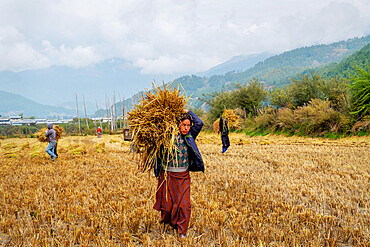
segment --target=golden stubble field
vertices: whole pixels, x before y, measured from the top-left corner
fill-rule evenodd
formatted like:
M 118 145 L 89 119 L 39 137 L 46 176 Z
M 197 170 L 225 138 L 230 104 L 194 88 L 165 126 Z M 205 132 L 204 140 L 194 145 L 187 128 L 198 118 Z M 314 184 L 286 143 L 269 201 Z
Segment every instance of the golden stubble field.
M 197 141 L 206 165 L 205 173 L 191 173 L 192 181 L 191 193 L 192 203 L 192 215 L 189 230 L 186 239 L 180 239 L 170 228 L 164 228 L 158 224 L 159 213 L 153 209 L 156 181 L 154 175 L 137 171 L 137 161 L 129 151 L 129 144 L 118 135 L 104 136 L 100 139 L 93 137 L 65 137 L 60 140 L 58 148 L 59 158 L 53 163 L 44 150 L 47 144 L 34 139 L 0 139 L 0 246 L 215 246 L 370 246 L 370 137 L 350 138 L 335 140 L 272 136 L 250 138 L 243 134 L 231 134 L 231 145 L 226 154 L 221 154 L 221 142 L 219 136 L 202 132 Z

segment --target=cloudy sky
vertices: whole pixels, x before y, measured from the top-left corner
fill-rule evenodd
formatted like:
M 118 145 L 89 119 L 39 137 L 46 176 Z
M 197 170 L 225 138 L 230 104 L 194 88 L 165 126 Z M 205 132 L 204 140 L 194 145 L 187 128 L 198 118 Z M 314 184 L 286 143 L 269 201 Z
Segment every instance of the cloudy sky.
M 157 74 L 194 73 L 206 70 L 234 56 L 265 52 L 273 52 L 277 53 L 304 46 L 329 43 L 370 34 L 370 0 L 261 0 L 257 1 L 245 0 L 113 0 L 0 0 L 0 70 L 20 71 L 47 68 L 53 65 L 62 65 L 75 68 L 80 68 L 97 64 L 105 60 L 115 58 L 125 59 L 133 66 L 140 69 L 142 74 Z

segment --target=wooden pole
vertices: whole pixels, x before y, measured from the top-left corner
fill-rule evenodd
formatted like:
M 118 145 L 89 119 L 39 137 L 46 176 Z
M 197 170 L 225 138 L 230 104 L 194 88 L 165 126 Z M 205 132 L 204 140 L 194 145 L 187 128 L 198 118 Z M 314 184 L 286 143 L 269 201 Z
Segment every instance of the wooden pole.
M 78 121 L 79 127 L 79 134 L 81 134 L 81 126 L 80 122 L 79 113 L 78 105 L 77 92 L 76 94 L 76 100 L 77 114 Z
M 122 111 L 122 120 L 120 120 L 120 127 L 122 130 L 123 125 L 122 127 L 123 124 L 124 118 L 124 108 L 123 110 L 124 107 L 122 103 L 122 99 L 120 95 L 119 94 L 120 104 L 120 111 Z
M 83 95 L 83 100 L 84 106 L 85 116 L 87 128 L 89 129 L 88 119 L 87 116 L 86 107 L 85 103 L 84 94 Z
M 103 129 L 101 119 L 99 110 L 97 101 L 95 98 L 97 110 L 100 124 L 100 128 Z
M 111 128 L 110 123 L 110 116 L 108 108 L 108 103 L 109 99 L 107 99 L 107 94 L 106 97 L 106 105 L 105 103 L 106 107 L 108 122 L 108 130 L 109 132 Z
M 125 111 L 124 100 L 125 100 L 123 96 L 122 107 L 122 123 L 124 129 L 125 127 Z
M 114 124 L 113 120 L 114 121 L 112 116 L 113 112 L 113 110 L 110 103 L 109 96 L 108 99 L 108 106 L 109 110 L 110 126 L 110 130 L 113 131 L 114 129 Z
M 113 130 L 115 130 L 117 128 L 116 123 L 116 109 L 115 104 L 116 100 L 115 97 L 115 93 L 114 91 L 112 106 L 111 105 L 112 109 L 112 113 L 113 125 Z

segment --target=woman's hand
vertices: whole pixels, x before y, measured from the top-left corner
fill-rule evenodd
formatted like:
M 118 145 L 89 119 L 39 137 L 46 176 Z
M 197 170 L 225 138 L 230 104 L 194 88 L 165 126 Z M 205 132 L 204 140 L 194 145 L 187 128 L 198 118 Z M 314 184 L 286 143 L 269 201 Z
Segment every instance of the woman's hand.
M 187 113 L 189 111 L 187 109 L 183 109 L 183 113 Z

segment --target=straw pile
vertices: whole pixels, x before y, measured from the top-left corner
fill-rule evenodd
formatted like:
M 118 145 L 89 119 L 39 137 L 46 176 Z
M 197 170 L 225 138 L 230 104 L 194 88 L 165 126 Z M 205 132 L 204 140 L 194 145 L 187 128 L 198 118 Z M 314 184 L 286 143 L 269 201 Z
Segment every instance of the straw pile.
M 153 90 L 148 91 L 141 95 L 139 102 L 129 114 L 128 118 L 130 127 L 133 132 L 133 141 L 139 147 L 141 163 L 137 167 L 143 172 L 147 171 L 153 168 L 156 161 L 157 156 L 163 159 L 169 154 L 174 151 L 174 142 L 178 132 L 178 125 L 188 98 L 186 98 L 181 94 L 180 89 L 170 85 L 165 85 L 161 88 L 157 87 L 153 84 Z
M 228 128 L 232 130 L 236 130 L 240 128 L 241 124 L 241 120 L 240 116 L 235 113 L 234 110 L 228 109 L 224 110 L 224 111 L 222 115 L 224 119 L 225 118 L 227 122 Z M 213 124 L 213 129 L 215 133 L 220 133 L 219 124 L 220 119 L 218 118 Z
M 57 125 L 53 126 L 53 127 L 56 132 L 56 140 L 59 140 L 61 138 L 62 134 L 62 133 L 64 130 L 63 128 Z
M 48 138 L 45 136 L 45 132 L 49 129 L 45 128 L 41 128 L 35 135 L 40 142 L 48 142 Z M 63 128 L 57 125 L 54 125 L 53 128 L 56 132 L 56 141 L 58 141 L 61 137 L 64 130 Z

